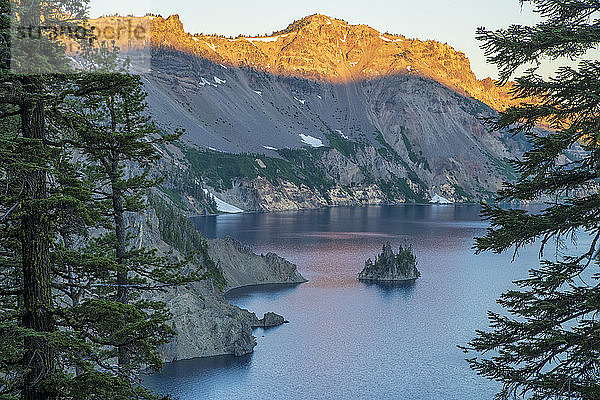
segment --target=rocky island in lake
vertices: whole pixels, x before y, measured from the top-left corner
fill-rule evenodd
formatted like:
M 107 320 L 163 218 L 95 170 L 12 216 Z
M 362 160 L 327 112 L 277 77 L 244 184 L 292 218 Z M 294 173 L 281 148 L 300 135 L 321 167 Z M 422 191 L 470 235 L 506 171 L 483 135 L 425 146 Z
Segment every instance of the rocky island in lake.
M 410 245 L 404 246 L 400 245 L 398 254 L 394 253 L 388 241 L 383 247 L 381 254 L 376 257 L 375 262 L 369 259 L 365 262 L 365 267 L 359 274 L 358 279 L 366 281 L 382 281 L 386 282 L 395 281 L 409 281 L 414 280 L 421 276 L 417 268 L 416 258 Z

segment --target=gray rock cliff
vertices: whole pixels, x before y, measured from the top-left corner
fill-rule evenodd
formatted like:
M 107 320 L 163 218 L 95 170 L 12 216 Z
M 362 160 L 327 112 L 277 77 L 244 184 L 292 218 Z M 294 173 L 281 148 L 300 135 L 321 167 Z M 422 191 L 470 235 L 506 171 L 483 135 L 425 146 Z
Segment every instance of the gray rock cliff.
M 250 286 L 263 284 L 282 283 L 301 283 L 306 281 L 298 271 L 295 265 L 273 253 L 257 256 L 250 248 L 231 238 L 226 238 L 222 239 L 208 240 L 208 252 L 211 258 L 220 264 L 223 270 L 223 274 L 227 282 L 225 291 L 245 286 Z

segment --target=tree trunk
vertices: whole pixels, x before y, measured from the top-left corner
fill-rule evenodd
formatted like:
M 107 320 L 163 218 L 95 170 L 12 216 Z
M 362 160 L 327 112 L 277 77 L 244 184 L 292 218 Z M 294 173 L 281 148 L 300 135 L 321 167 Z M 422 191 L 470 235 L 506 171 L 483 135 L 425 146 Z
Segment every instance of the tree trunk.
M 43 201 L 46 197 L 46 172 L 41 166 L 27 171 L 26 181 L 26 202 L 21 221 L 21 244 L 23 275 L 23 321 L 24 327 L 43 334 L 55 331 L 55 326 L 52 308 L 52 278 L 49 260 L 49 249 L 50 243 L 48 218 L 34 201 Z M 43 386 L 43 381 L 53 373 L 55 368 L 55 355 L 45 338 L 34 338 L 30 337 L 25 340 L 24 364 L 27 369 L 22 396 L 23 400 L 49 400 L 57 398 L 51 388 Z M 40 100 L 35 103 L 22 106 L 21 117 L 22 130 L 24 138 L 42 141 L 45 139 L 44 104 Z M 25 154 L 31 157 L 32 165 L 38 163 L 39 154 Z
M 126 304 L 128 301 L 128 273 L 126 263 L 126 224 L 124 218 L 123 193 L 121 189 L 116 184 L 116 180 L 118 176 L 118 161 L 114 161 L 112 167 L 112 197 L 116 239 L 116 259 L 119 269 L 117 272 L 117 301 Z M 118 346 L 118 362 L 120 370 L 126 368 L 129 363 L 129 356 L 127 346 Z

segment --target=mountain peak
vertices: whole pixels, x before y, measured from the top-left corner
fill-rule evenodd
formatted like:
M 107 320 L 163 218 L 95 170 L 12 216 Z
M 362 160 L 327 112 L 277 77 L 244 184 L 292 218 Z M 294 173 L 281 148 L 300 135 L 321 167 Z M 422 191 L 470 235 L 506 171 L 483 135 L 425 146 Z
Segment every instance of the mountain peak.
M 313 14 L 300 19 L 293 22 L 286 28 L 280 31 L 273 33 L 276 35 L 287 34 L 300 31 L 303 28 L 309 26 L 318 26 L 329 25 L 333 23 L 333 21 L 345 23 L 346 22 L 342 20 L 338 20 L 322 14 Z

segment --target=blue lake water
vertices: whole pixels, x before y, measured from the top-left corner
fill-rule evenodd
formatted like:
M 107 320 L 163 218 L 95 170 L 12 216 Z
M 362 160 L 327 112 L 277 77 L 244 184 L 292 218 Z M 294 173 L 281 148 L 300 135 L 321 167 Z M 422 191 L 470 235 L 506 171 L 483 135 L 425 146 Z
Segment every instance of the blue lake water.
M 255 331 L 258 343 L 253 354 L 239 358 L 228 356 L 171 363 L 160 373 L 146 379 L 146 384 L 163 393 L 168 393 L 182 400 L 203 399 L 324 399 L 492 400 L 498 386 L 472 373 L 465 360 L 465 354 L 455 346 L 466 344 L 473 336 L 475 330 L 488 328 L 486 311 L 499 309 L 494 300 L 516 279 L 526 277 L 528 268 L 537 266 L 537 248 L 521 250 L 515 262 L 511 263 L 512 255 L 472 254 L 473 238 L 484 234 L 487 224 L 479 219 L 479 206 L 406 206 L 392 207 L 338 208 L 283 213 L 228 215 L 199 218 L 195 221 L 206 237 L 231 236 L 250 246 L 257 253 L 274 252 L 295 263 L 309 282 L 295 287 L 268 287 L 237 290 L 227 295 L 230 301 L 259 315 L 272 310 L 291 322 L 277 328 Z M 422 277 L 412 284 L 385 286 L 361 283 L 356 278 L 366 259 L 378 255 L 385 240 L 394 246 L 406 242 L 413 245 Z

